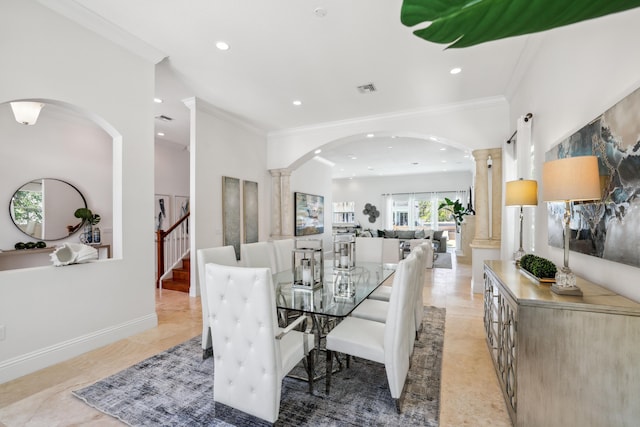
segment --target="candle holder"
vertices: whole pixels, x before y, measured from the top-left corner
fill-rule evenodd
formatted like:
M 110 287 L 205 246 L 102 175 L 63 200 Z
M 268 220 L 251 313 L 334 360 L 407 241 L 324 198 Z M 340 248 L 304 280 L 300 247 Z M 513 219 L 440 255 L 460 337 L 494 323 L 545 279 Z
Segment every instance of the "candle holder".
M 313 290 L 317 288 L 322 287 L 323 281 L 324 263 L 323 259 L 322 240 L 296 240 L 294 248 L 292 252 L 292 270 L 294 274 L 294 279 L 292 287 L 296 289 L 302 289 Z
M 355 236 L 352 234 L 334 234 L 333 239 L 333 265 L 334 271 L 347 271 L 355 269 L 356 256 L 355 247 L 356 249 L 355 240 Z
M 355 298 L 356 288 L 356 283 L 354 279 L 354 275 L 348 271 L 339 271 L 334 275 L 333 286 L 333 296 L 336 301 L 352 300 Z

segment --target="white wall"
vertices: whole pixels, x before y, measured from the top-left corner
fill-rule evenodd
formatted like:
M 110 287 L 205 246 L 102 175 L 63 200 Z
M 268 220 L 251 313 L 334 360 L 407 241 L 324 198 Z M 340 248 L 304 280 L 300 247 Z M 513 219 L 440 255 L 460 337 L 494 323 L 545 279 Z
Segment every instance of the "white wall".
M 67 103 L 93 116 L 114 138 L 113 159 L 115 170 L 112 186 L 114 195 L 113 205 L 114 259 L 64 267 L 41 267 L 0 272 L 0 324 L 6 327 L 6 337 L 0 344 L 0 383 L 136 333 L 156 325 L 152 239 L 153 231 L 153 127 L 154 65 L 71 22 L 37 3 L 18 0 L 4 0 L 0 7 L 0 54 L 3 64 L 0 70 L 0 103 L 21 99 L 55 100 Z M 94 192 L 86 191 L 93 202 Z M 39 152 L 33 152 L 34 158 L 39 158 Z M 3 156 L 1 165 L 7 166 Z
M 266 134 L 238 118 L 218 109 L 199 99 L 193 99 L 186 102 L 191 111 L 190 171 L 191 177 L 191 217 L 194 231 L 191 235 L 191 251 L 194 255 L 199 248 L 223 246 L 222 217 L 222 177 L 227 176 L 257 182 L 259 194 L 259 241 L 267 241 L 270 234 L 270 213 L 271 179 L 266 167 Z M 197 267 L 193 255 L 191 266 L 191 295 L 199 294 L 197 283 Z
M 171 205 L 173 222 L 177 221 L 175 196 L 184 196 L 188 197 L 190 193 L 190 168 L 189 164 L 190 160 L 189 152 L 184 148 L 177 144 L 157 141 L 155 144 L 155 176 L 154 193 L 168 195 L 171 197 Z
M 637 53 L 637 43 L 640 38 L 640 9 L 630 11 L 601 18 L 554 30 L 540 37 L 539 48 L 511 101 L 511 122 L 515 123 L 517 117 L 528 112 L 534 113 L 532 135 L 535 151 L 535 161 L 536 179 L 541 183 L 540 169 L 546 152 L 564 138 L 582 127 L 634 90 L 640 85 L 640 57 Z M 618 292 L 640 302 L 640 269 L 626 265 L 608 261 L 571 251 L 569 264 L 576 274 Z M 558 265 L 562 265 L 563 253 L 561 249 L 549 247 L 547 243 L 546 204 L 541 201 L 537 209 L 536 238 L 540 254 L 551 259 Z
M 383 194 L 396 193 L 402 193 L 468 190 L 472 185 L 472 174 L 468 172 L 443 172 L 441 173 L 376 177 L 367 178 L 337 179 L 333 181 L 333 200 L 337 202 L 355 202 L 355 213 L 356 221 L 365 229 L 384 229 L 385 203 Z M 362 212 L 366 203 L 375 205 L 381 214 L 375 223 L 369 223 L 368 218 Z
M 319 195 L 324 197 L 324 233 L 320 235 L 305 236 L 301 238 L 318 239 L 322 239 L 325 254 L 332 251 L 332 190 L 331 167 L 319 161 L 312 159 L 302 165 L 292 172 L 290 179 L 291 194 L 282 197 L 290 197 L 292 201 L 294 197 L 294 192 L 302 192 L 315 195 Z M 294 234 L 294 230 L 283 230 L 283 235 Z M 295 211 L 294 213 L 294 225 L 295 223 Z

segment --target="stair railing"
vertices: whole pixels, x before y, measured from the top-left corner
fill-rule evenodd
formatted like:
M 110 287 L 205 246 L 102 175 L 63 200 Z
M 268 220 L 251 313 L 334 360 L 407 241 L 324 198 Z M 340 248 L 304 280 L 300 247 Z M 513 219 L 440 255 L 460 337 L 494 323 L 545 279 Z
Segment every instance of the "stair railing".
M 190 212 L 189 211 L 166 231 L 162 230 L 156 230 L 156 243 L 157 253 L 156 262 L 157 266 L 156 283 L 156 287 L 159 287 L 160 282 L 181 260 L 188 252 L 190 247 L 189 238 L 189 220 Z

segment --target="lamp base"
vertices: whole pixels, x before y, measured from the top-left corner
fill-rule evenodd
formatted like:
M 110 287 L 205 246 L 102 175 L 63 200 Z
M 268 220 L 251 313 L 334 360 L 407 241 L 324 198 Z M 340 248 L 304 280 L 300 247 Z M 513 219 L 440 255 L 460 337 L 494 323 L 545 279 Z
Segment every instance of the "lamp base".
M 526 254 L 524 250 L 521 247 L 519 250 L 515 251 L 513 255 L 516 267 L 519 267 L 521 258 Z
M 574 273 L 567 267 L 562 267 L 556 274 L 556 283 L 552 285 L 551 290 L 553 292 L 560 295 L 570 295 L 579 296 L 583 294 L 579 287 L 576 286 L 576 277 Z

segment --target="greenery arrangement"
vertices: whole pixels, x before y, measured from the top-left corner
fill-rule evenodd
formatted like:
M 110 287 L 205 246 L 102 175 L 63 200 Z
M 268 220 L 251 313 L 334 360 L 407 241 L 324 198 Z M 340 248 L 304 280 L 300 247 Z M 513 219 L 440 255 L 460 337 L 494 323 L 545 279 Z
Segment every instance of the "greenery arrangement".
M 411 27 L 430 21 L 430 26 L 413 31 L 415 35 L 428 41 L 438 43 L 451 44 L 447 47 L 463 48 L 494 40 L 543 31 L 634 8 L 640 6 L 640 0 L 591 0 L 583 2 L 552 0 L 404 0 L 401 9 L 401 22 L 405 25 Z
M 80 208 L 75 211 L 74 216 L 81 219 L 87 223 L 91 225 L 95 225 L 99 223 L 101 219 L 100 215 L 93 213 L 90 209 L 86 208 Z
M 438 210 L 442 210 L 450 212 L 455 222 L 456 226 L 456 231 L 459 232 L 459 228 L 464 220 L 464 216 L 474 214 L 474 211 L 463 206 L 459 200 L 454 201 L 448 198 L 444 198 L 445 202 L 441 203 L 438 208 Z
M 531 254 L 525 254 L 520 260 L 520 267 L 525 270 L 529 272 L 538 278 L 554 278 L 556 273 L 557 269 L 554 263 L 544 258 Z

